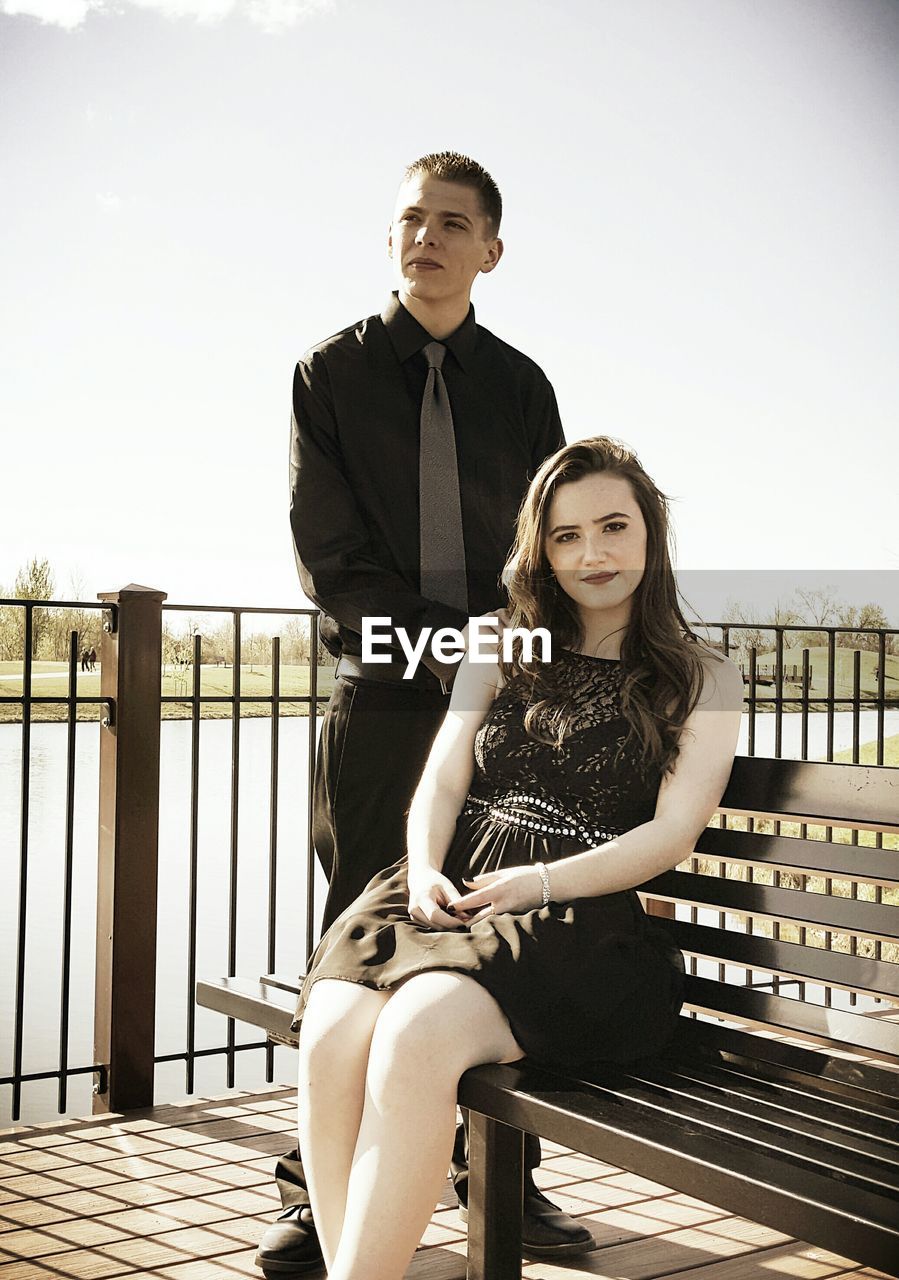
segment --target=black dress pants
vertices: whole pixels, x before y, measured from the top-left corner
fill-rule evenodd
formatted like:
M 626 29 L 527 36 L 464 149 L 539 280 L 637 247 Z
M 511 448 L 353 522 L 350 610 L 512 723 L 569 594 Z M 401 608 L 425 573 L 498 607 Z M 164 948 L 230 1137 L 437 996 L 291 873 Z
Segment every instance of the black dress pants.
M 401 683 L 338 679 L 323 720 L 313 789 L 313 844 L 329 883 L 322 925 L 323 933 L 363 890 L 371 879 L 405 852 L 405 828 L 408 809 L 434 739 L 450 702 L 435 683 L 433 688 Z
M 338 678 L 323 719 L 313 789 L 313 843 L 330 884 L 322 924 L 323 932 L 363 890 L 371 878 L 400 857 L 405 849 L 405 828 L 408 809 L 432 743 L 450 701 L 437 687 Z M 275 1176 L 283 1207 L 309 1204 L 300 1154 L 296 1149 L 278 1160 Z M 453 1158 L 454 1180 L 463 1203 L 467 1184 L 467 1141 L 459 1133 Z M 539 1140 L 527 1134 L 524 1163 L 529 1170 L 540 1162 Z

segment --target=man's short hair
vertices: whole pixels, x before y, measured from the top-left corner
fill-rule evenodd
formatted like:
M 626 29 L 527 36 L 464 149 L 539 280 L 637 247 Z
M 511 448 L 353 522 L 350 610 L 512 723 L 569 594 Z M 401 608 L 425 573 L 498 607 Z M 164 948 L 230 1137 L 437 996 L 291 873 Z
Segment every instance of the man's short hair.
M 482 211 L 488 222 L 491 235 L 496 236 L 499 231 L 502 214 L 502 196 L 492 176 L 479 163 L 464 155 L 449 150 L 425 155 L 407 166 L 402 181 L 409 181 L 421 174 L 475 188 L 479 193 Z

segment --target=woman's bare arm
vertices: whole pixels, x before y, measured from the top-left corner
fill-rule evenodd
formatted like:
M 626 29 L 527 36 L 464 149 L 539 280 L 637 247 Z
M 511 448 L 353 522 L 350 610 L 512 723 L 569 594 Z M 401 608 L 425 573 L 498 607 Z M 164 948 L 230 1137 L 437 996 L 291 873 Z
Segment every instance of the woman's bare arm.
M 459 665 L 447 714 L 437 734 L 411 804 L 407 827 L 410 898 L 410 912 L 416 918 L 441 927 L 460 928 L 460 921 L 441 909 L 460 895 L 447 881 L 435 900 L 432 889 L 445 880 L 439 873 L 454 833 L 456 821 L 467 795 L 474 768 L 474 740 L 496 693 L 501 674 L 498 658 L 487 663 L 473 661 L 467 651 Z

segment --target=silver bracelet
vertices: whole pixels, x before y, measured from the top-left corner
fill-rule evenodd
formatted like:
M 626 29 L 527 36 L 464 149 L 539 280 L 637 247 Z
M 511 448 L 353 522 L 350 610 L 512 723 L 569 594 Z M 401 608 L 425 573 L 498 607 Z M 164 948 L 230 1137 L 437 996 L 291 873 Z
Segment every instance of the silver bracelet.
M 539 862 L 534 865 L 539 874 L 542 885 L 542 901 L 541 906 L 544 907 L 548 905 L 551 899 L 551 894 L 549 873 L 546 866 L 543 862 Z

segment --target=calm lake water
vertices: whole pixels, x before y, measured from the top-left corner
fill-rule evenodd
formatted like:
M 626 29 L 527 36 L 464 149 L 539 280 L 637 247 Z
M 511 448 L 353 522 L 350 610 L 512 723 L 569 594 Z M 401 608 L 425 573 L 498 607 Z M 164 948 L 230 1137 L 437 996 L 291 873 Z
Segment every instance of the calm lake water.
M 53 1070 L 58 1060 L 65 819 L 66 728 L 61 724 L 32 726 L 24 1057 L 24 1071 Z M 162 724 L 158 975 L 157 980 L 157 1053 L 181 1052 L 186 1045 L 190 762 L 190 723 L 170 720 Z M 231 726 L 229 721 L 202 721 L 200 732 L 199 855 L 197 975 L 216 976 L 226 973 L 230 830 Z M 93 1062 L 92 1033 L 99 725 L 85 722 L 77 729 L 69 1064 L 75 1066 Z M 256 718 L 241 722 L 237 972 L 253 977 L 266 971 L 270 761 L 270 721 Z M 277 970 L 288 973 L 302 972 L 304 957 L 308 721 L 304 718 L 282 718 L 280 729 L 278 864 Z M 21 726 L 0 724 L 0 1076 L 12 1072 L 19 873 L 21 766 Z M 35 1082 L 23 1088 L 23 1123 L 56 1117 L 56 1083 Z M 224 1056 L 196 1062 L 196 1091 L 203 1095 L 226 1089 Z M 171 1101 L 185 1095 L 184 1065 L 162 1063 L 157 1070 L 157 1101 Z M 237 1084 L 244 1089 L 264 1086 L 264 1056 L 261 1051 L 237 1054 Z M 223 1044 L 225 1022 L 219 1015 L 197 1009 L 197 1048 Z M 90 1112 L 91 1076 L 70 1080 L 68 1109 L 73 1115 Z M 774 755 L 774 716 L 757 717 L 756 754 Z M 820 758 L 826 751 L 826 717 L 809 717 L 809 755 Z M 783 755 L 799 756 L 800 716 L 785 716 L 783 723 Z M 852 715 L 835 715 L 835 750 L 852 746 Z M 288 1049 L 276 1051 L 275 1080 L 291 1081 L 296 1061 Z M 861 742 L 876 737 L 876 712 L 861 713 Z M 0 1087 L 0 1123 L 9 1123 L 11 1088 Z M 899 734 L 899 710 L 885 714 L 885 735 Z M 237 1026 L 238 1041 L 255 1042 L 257 1029 Z M 320 874 L 315 895 L 319 910 L 324 901 L 324 882 Z M 747 725 L 744 719 L 740 750 L 745 750 Z

